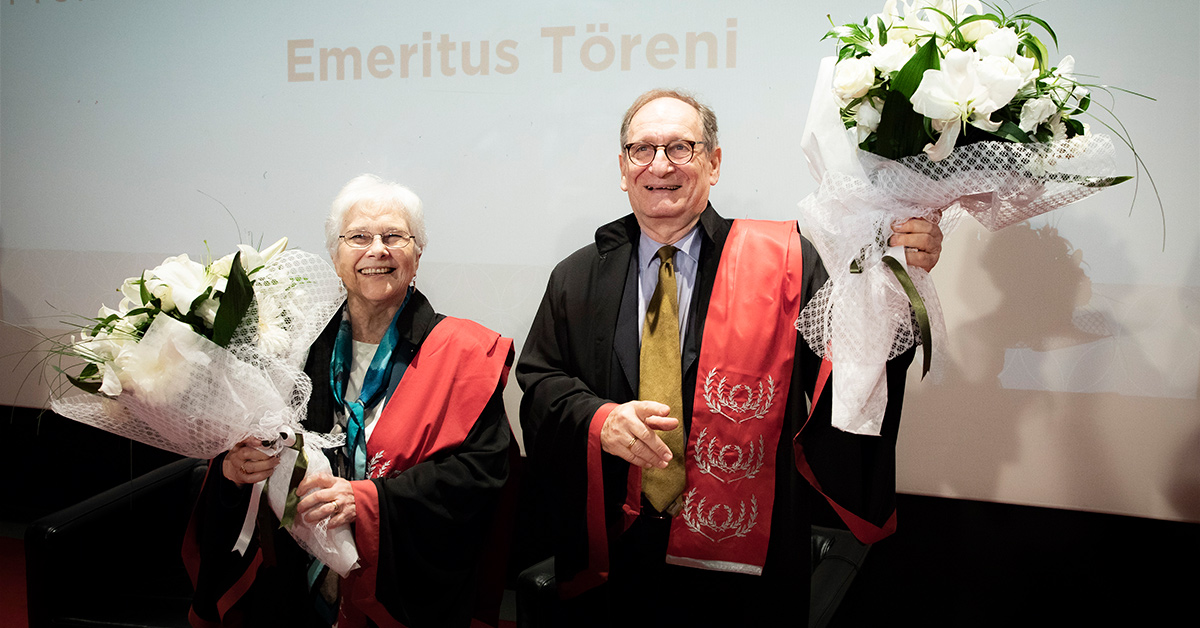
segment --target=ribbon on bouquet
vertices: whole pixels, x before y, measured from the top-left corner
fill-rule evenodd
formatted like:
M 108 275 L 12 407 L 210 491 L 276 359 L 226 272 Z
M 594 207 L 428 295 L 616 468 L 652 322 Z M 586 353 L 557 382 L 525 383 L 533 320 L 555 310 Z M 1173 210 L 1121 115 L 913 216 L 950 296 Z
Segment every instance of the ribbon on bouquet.
M 883 257 L 882 262 L 887 265 L 908 296 L 920 333 L 922 345 L 927 347 L 932 345 L 932 336 L 927 307 L 924 301 L 905 268 L 905 262 L 899 260 L 899 256 L 904 255 L 903 247 L 891 247 Z M 931 365 L 931 353 L 926 351 L 923 358 L 922 371 L 922 378 L 929 373 Z M 861 273 L 861 269 L 856 260 L 851 262 L 850 273 L 855 274 Z
M 307 472 L 308 460 L 304 448 L 303 434 L 299 434 L 294 438 L 294 442 L 286 445 L 298 452 L 292 471 L 283 514 L 280 520 L 280 527 L 290 529 L 296 515 L 297 506 L 300 498 L 296 490 Z
M 343 444 L 344 435 L 324 435 L 301 431 L 297 433 L 293 427 L 285 425 L 279 428 L 279 437 L 257 450 L 272 456 L 287 448 L 294 449 L 298 453 L 288 475 L 289 479 L 288 490 L 283 512 L 280 518 L 280 527 L 291 530 L 297 514 L 297 506 L 301 497 L 298 493 L 298 486 L 307 473 L 309 462 L 305 447 L 305 438 L 307 434 L 309 443 L 323 449 L 338 447 Z M 251 489 L 251 495 L 243 525 L 233 549 L 243 556 L 253 535 L 263 492 L 271 480 L 281 473 L 281 469 L 277 468 L 271 477 L 254 484 Z

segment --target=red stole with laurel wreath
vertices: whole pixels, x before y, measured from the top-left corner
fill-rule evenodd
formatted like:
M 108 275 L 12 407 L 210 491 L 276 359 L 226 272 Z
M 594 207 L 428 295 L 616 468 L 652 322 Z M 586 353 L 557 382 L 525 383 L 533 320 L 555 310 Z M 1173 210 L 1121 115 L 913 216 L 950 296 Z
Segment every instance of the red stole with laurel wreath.
M 723 250 L 705 319 L 689 439 L 684 453 L 686 476 L 682 510 L 672 520 L 666 562 L 705 569 L 760 575 L 766 558 L 775 493 L 775 462 L 777 447 L 783 428 L 795 349 L 795 325 L 801 302 L 802 273 L 801 243 L 795 222 L 734 220 Z M 641 502 L 640 468 L 631 467 L 625 508 L 628 523 L 638 514 Z
M 775 491 L 775 458 L 784 423 L 795 349 L 795 321 L 800 311 L 802 278 L 801 244 L 795 222 L 735 220 L 723 251 L 705 320 L 690 431 L 686 451 L 686 484 L 681 512 L 672 519 L 667 563 L 707 569 L 760 575 L 766 559 Z
M 379 495 L 373 479 L 393 477 L 440 452 L 456 448 L 464 442 L 499 384 L 506 381 L 512 358 L 512 341 L 471 321 L 446 317 L 433 328 L 410 363 L 383 411 L 367 443 L 368 467 L 366 480 L 352 481 L 356 506 L 355 536 L 361 567 L 344 579 L 339 626 L 363 626 L 367 616 L 378 626 L 400 626 L 375 597 L 376 582 L 379 562 Z

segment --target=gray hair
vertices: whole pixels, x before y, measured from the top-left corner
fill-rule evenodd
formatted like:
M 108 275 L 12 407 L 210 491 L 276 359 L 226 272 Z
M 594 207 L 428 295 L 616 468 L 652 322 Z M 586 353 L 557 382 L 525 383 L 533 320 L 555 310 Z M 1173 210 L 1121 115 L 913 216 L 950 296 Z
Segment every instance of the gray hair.
M 326 245 L 331 258 L 335 256 L 345 217 L 350 209 L 357 206 L 395 210 L 403 214 L 414 237 L 418 256 L 422 253 L 428 242 L 423 212 L 422 203 L 418 196 L 407 187 L 393 182 L 385 181 L 373 174 L 363 174 L 348 182 L 333 201 L 330 212 L 325 224 Z
M 643 107 L 652 101 L 662 98 L 672 98 L 683 102 L 693 107 L 699 115 L 702 125 L 702 139 L 707 150 L 712 151 L 719 147 L 718 140 L 718 128 L 716 116 L 712 109 L 701 103 L 691 93 L 670 89 L 654 89 L 644 93 L 638 97 L 625 113 L 620 130 L 620 144 L 622 151 L 627 141 L 628 131 L 632 118 Z

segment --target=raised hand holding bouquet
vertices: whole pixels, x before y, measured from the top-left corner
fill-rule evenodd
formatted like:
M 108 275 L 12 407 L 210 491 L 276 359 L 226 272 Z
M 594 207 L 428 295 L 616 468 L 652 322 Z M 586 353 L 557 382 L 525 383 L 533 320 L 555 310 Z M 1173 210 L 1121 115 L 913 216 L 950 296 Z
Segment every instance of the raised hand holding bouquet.
M 55 349 L 62 357 L 82 359 L 82 370 L 67 380 L 89 394 L 53 399 L 52 409 L 59 414 L 121 436 L 190 457 L 211 459 L 249 437 L 261 442 L 264 453 L 279 455 L 280 463 L 269 479 L 254 485 L 250 507 L 237 549 L 244 550 L 251 535 L 262 489 L 266 487 L 271 508 L 305 550 L 344 576 L 358 564 L 353 535 L 346 526 L 330 530 L 295 517 L 296 487 L 305 476 L 331 472 L 321 448 L 338 445 L 333 440 L 300 429 L 313 384 L 301 370 L 309 347 L 344 300 L 341 284 L 333 269 L 318 256 L 299 251 L 285 251 L 286 238 L 260 252 L 243 244 L 238 251 L 204 266 L 181 254 L 125 282 L 120 288 L 123 298 L 116 311 L 105 307 L 82 329 L 79 339 Z
M 940 223 L 944 234 L 963 211 L 993 231 L 1076 201 L 1131 177 L 1114 177 L 1113 144 L 1073 117 L 1089 108 L 1090 92 L 1073 77 L 1074 60 L 1069 55 L 1051 67 L 1046 47 L 1033 31 L 1038 28 L 1058 43 L 1048 23 L 1030 14 L 1006 15 L 999 8 L 976 0 L 887 0 L 882 12 L 857 23 L 834 28 L 825 36 L 839 41 L 839 57 L 822 60 L 802 144 L 819 189 L 800 203 L 812 239 L 831 276 L 796 321 L 810 347 L 834 364 L 833 424 L 841 429 L 860 434 L 879 434 L 886 398 L 884 363 L 920 342 L 926 373 L 941 353 L 946 333 L 934 286 L 925 270 L 905 267 L 903 249 L 887 246 L 893 225 L 916 217 Z

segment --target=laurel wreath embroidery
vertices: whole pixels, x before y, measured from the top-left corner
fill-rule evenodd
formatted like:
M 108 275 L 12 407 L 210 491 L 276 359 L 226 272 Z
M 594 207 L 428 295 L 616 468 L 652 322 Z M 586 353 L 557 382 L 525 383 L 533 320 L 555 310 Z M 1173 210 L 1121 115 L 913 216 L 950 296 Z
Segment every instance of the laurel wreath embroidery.
M 383 477 L 392 464 L 391 460 L 384 461 L 380 464 L 381 459 L 385 456 L 385 451 L 381 450 L 374 455 L 368 463 L 366 476 L 369 478 L 376 478 Z
M 682 517 L 689 529 L 716 543 L 735 537 L 745 537 L 757 523 L 758 509 L 756 496 L 751 495 L 751 506 L 748 518 L 745 501 L 740 502 L 740 509 L 736 518 L 731 507 L 724 504 L 717 504 L 710 507 L 705 511 L 707 497 L 703 498 L 693 507 L 693 500 L 697 490 L 693 488 L 686 494 Z M 722 521 L 717 521 L 717 513 L 724 513 Z M 706 530 L 712 531 L 711 536 Z
M 723 483 L 732 483 L 745 478 L 754 478 L 762 468 L 765 457 L 765 443 L 763 435 L 759 434 L 757 452 L 753 440 L 744 448 L 738 445 L 726 444 L 717 449 L 718 441 L 716 435 L 704 442 L 709 428 L 705 428 L 698 436 L 693 452 L 697 470 L 702 473 L 710 475 Z M 733 463 L 728 462 L 727 454 L 732 451 L 736 453 L 736 459 Z
M 766 389 L 760 379 L 757 385 L 757 396 L 751 387 L 744 384 L 736 384 L 726 392 L 727 377 L 719 375 L 714 367 L 706 377 L 704 387 L 704 398 L 710 411 L 725 417 L 739 424 L 749 420 L 763 418 L 770 410 L 775 393 L 773 378 L 768 374 Z M 738 403 L 737 399 L 743 393 L 746 401 Z M 742 418 L 738 418 L 724 410 L 726 409 Z

